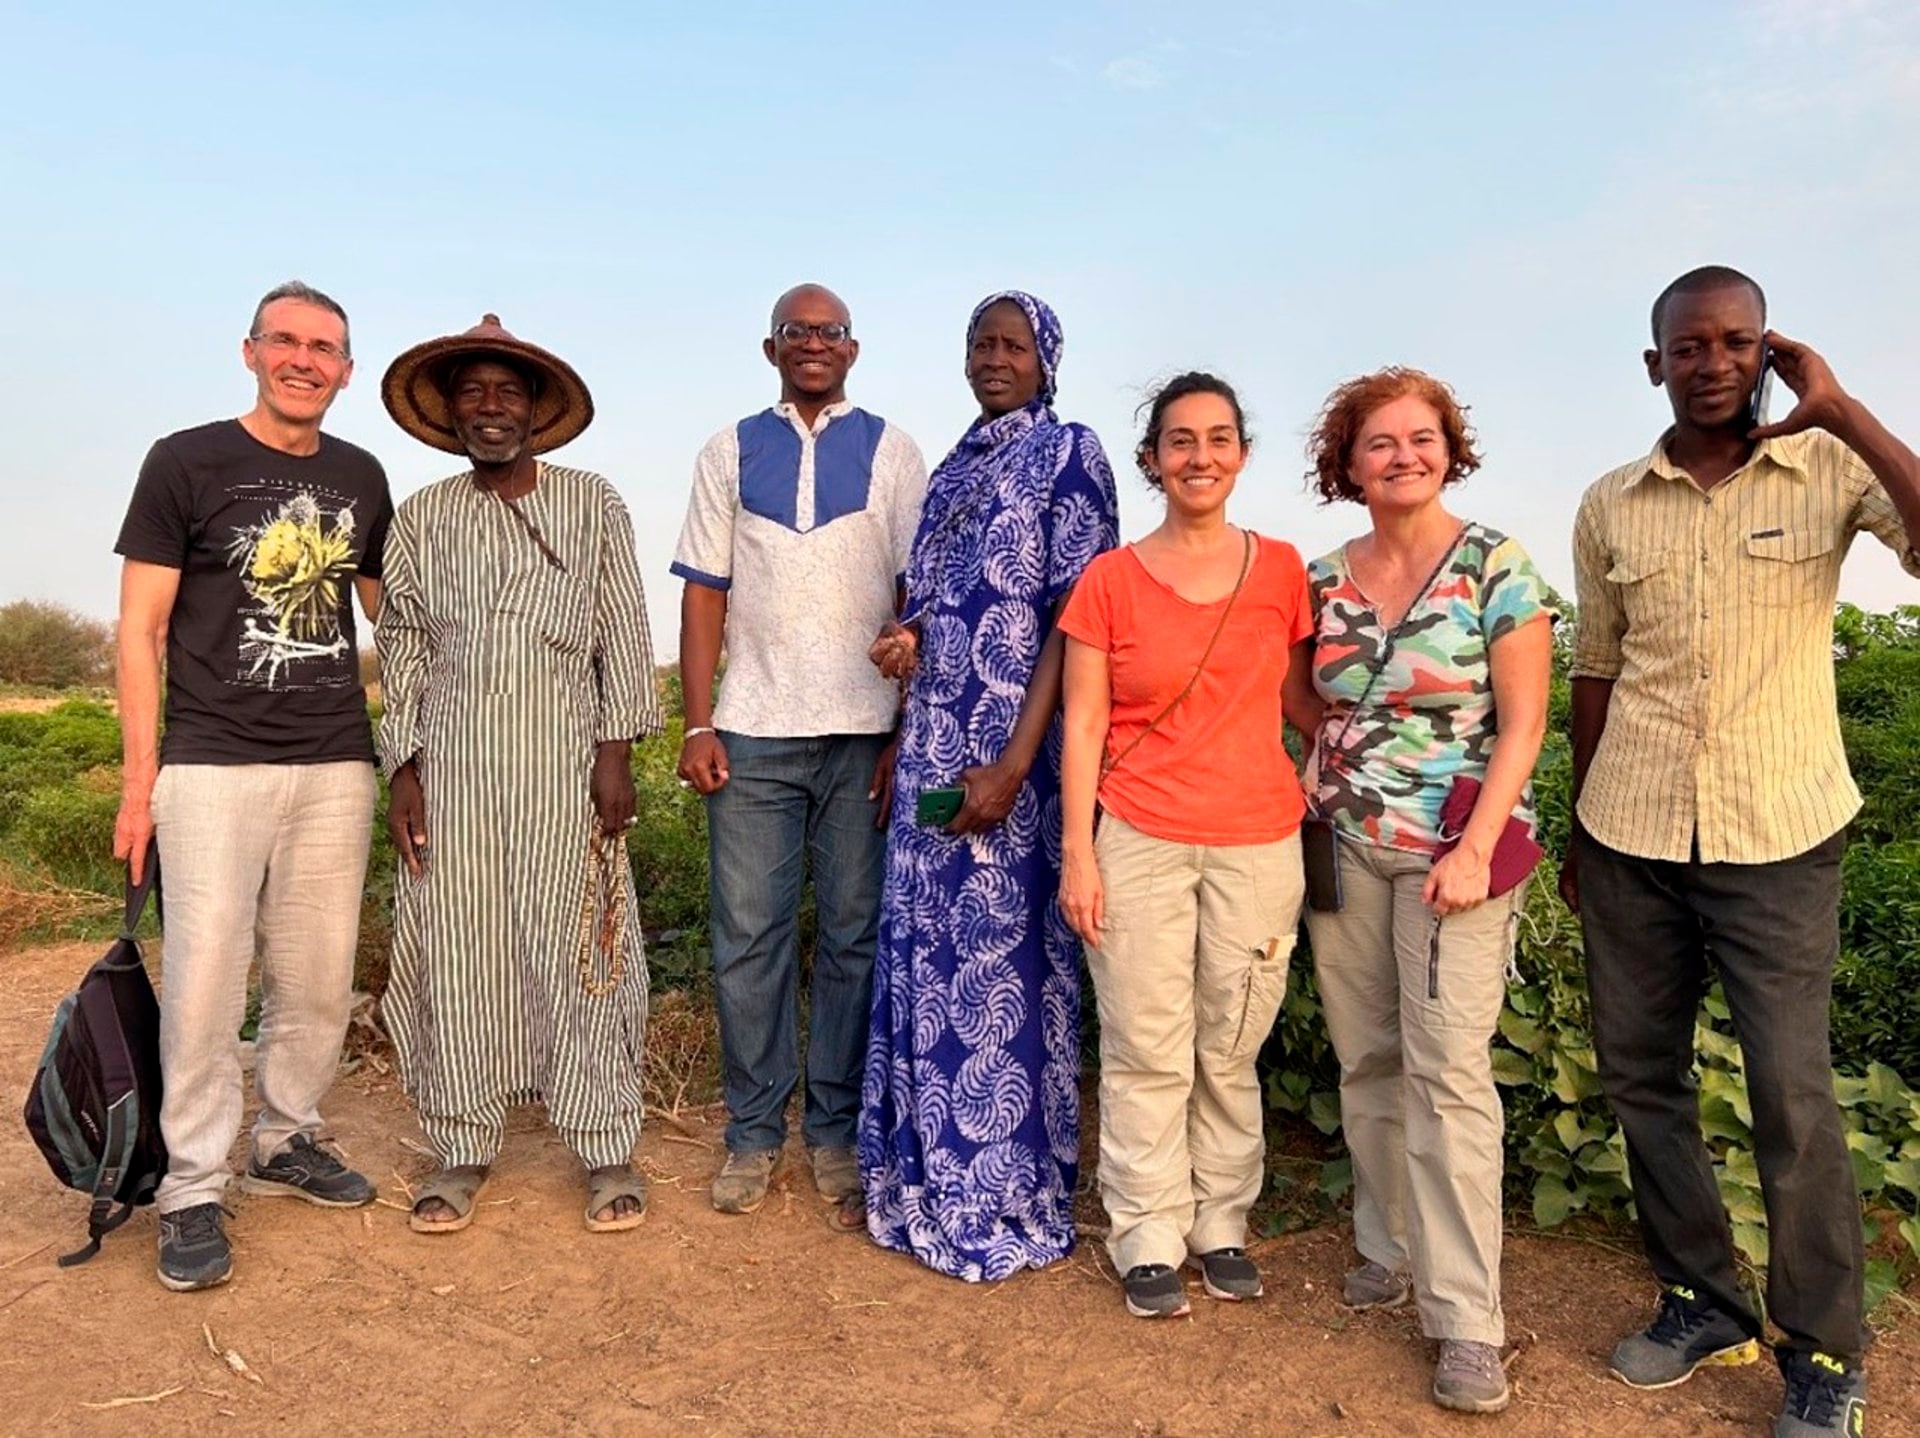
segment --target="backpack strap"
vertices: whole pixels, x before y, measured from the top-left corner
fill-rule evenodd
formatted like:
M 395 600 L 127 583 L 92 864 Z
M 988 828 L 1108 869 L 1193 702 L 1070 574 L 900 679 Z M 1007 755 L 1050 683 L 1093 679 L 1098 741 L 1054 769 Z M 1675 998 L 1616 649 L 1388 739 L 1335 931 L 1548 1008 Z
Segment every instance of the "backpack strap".
M 138 926 L 150 895 L 154 899 L 157 917 L 164 924 L 163 905 L 160 896 L 160 861 L 157 839 L 150 839 L 143 868 L 143 877 L 137 885 L 133 883 L 130 876 L 125 886 L 123 926 L 120 937 L 130 940 L 135 938 Z
M 123 1204 L 117 1214 L 113 1213 L 115 1192 L 120 1182 L 134 1135 L 130 1132 L 127 1114 L 130 1096 L 113 1103 L 107 1110 L 107 1133 L 98 1177 L 93 1192 L 88 1223 L 89 1241 L 81 1250 L 57 1258 L 58 1267 L 72 1267 L 86 1262 L 99 1252 L 103 1236 L 124 1224 L 133 1215 L 132 1203 Z

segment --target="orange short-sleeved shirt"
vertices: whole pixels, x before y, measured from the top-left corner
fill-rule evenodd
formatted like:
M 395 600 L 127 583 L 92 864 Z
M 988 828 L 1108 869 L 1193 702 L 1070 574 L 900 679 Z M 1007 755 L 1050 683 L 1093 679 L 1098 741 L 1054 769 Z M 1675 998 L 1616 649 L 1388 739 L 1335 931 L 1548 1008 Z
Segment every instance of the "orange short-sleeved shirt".
M 1223 632 L 1192 692 L 1101 782 L 1101 804 L 1141 832 L 1176 842 L 1215 845 L 1271 843 L 1297 831 L 1306 807 L 1293 762 L 1283 747 L 1281 693 L 1292 645 L 1314 634 L 1305 566 L 1293 545 L 1256 535 L 1255 559 Z M 1109 655 L 1111 710 L 1106 753 L 1117 757 L 1190 680 L 1227 603 L 1194 604 L 1151 575 L 1130 545 L 1099 555 L 1083 573 L 1059 622 L 1064 633 Z

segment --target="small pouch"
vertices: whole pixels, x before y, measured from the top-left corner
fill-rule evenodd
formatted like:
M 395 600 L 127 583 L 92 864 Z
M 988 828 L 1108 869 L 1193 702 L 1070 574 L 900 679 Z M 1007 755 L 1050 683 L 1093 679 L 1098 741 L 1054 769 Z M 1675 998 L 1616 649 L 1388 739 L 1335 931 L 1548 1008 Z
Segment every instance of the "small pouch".
M 1338 839 L 1332 819 L 1317 815 L 1311 815 L 1302 820 L 1300 831 L 1307 904 L 1312 911 L 1325 913 L 1340 912 L 1343 902 L 1339 870 Z
M 1511 891 L 1524 881 L 1544 856 L 1544 851 L 1535 839 L 1530 826 L 1511 814 L 1497 839 L 1489 861 L 1489 898 L 1498 897 Z M 1440 841 L 1434 855 L 1436 862 L 1457 847 L 1477 802 L 1482 786 L 1480 780 L 1462 774 L 1454 780 L 1440 811 Z

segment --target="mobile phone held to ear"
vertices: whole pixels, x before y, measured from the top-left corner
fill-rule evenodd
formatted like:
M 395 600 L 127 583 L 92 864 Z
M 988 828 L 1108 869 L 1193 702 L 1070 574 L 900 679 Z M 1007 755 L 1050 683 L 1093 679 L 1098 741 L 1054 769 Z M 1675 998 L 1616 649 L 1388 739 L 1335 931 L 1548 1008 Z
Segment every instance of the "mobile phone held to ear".
M 915 814 L 916 822 L 924 827 L 943 828 L 957 816 L 965 800 L 965 788 L 956 786 L 924 790 L 917 797 Z
M 1749 412 L 1750 428 L 1758 428 L 1768 423 L 1768 414 L 1775 375 L 1773 370 L 1771 348 L 1763 338 L 1760 353 L 1760 371 L 1750 399 Z

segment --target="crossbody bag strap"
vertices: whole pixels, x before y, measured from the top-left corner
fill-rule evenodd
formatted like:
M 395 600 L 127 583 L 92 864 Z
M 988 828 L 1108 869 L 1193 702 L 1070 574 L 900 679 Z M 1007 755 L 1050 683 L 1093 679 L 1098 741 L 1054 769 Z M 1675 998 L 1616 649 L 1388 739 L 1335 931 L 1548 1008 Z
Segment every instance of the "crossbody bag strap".
M 1398 622 L 1389 632 L 1380 654 L 1374 663 L 1363 691 L 1350 709 L 1338 733 L 1330 745 L 1323 740 L 1317 742 L 1318 772 L 1325 773 L 1329 752 L 1340 754 L 1348 732 L 1363 709 L 1391 661 L 1399 639 L 1458 549 L 1467 527 L 1462 525 Z
M 1234 588 L 1228 598 L 1219 621 L 1200 658 L 1194 672 L 1183 688 L 1118 755 L 1103 762 L 1101 773 L 1103 778 L 1115 769 L 1186 699 L 1197 684 L 1225 628 L 1235 603 L 1241 592 L 1251 567 L 1254 552 L 1252 532 L 1243 530 L 1243 563 Z

